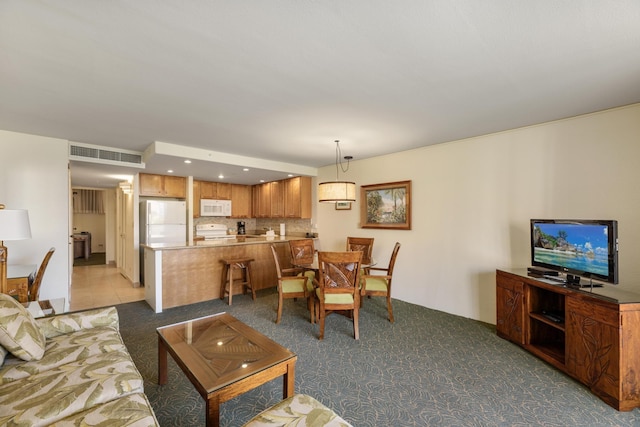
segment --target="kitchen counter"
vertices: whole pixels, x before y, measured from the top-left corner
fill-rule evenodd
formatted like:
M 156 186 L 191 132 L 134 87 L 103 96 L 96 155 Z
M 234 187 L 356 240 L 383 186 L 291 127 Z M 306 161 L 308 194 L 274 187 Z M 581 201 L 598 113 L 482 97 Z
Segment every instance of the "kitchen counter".
M 145 300 L 157 314 L 165 309 L 220 298 L 223 270 L 223 264 L 219 261 L 224 258 L 253 258 L 252 267 L 252 283 L 257 291 L 277 286 L 277 277 L 270 245 L 274 245 L 282 268 L 291 267 L 289 241 L 306 238 L 295 236 L 268 236 L 246 235 L 231 239 L 207 240 L 196 240 L 183 244 L 156 244 L 140 245 L 144 253 Z
M 153 250 L 166 250 L 190 248 L 232 246 L 243 245 L 262 244 L 280 242 L 286 242 L 293 240 L 305 239 L 307 237 L 291 236 L 275 236 L 253 235 L 246 235 L 242 236 L 236 236 L 236 238 L 204 240 L 199 240 L 195 239 L 191 242 L 186 242 L 183 244 L 172 243 L 160 244 L 159 243 L 144 245 L 140 246 Z

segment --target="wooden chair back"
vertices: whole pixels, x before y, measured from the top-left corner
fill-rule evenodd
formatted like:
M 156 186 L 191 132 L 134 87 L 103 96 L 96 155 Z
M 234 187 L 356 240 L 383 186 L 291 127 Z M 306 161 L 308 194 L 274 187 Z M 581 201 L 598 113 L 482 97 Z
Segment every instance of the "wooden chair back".
M 363 253 L 362 260 L 362 264 L 372 264 L 372 251 L 374 242 L 374 238 L 354 237 L 347 237 L 347 251 L 360 251 Z
M 335 252 L 324 252 L 320 251 L 318 255 L 319 279 L 319 285 L 322 289 L 324 293 L 354 293 L 357 297 L 357 293 L 360 271 L 360 266 L 362 262 L 362 253 L 359 251 Z
M 292 264 L 299 265 L 305 264 L 309 264 L 313 263 L 315 252 L 314 244 L 313 239 L 301 239 L 297 240 L 290 240 L 289 243 L 291 254 Z
M 37 301 L 39 298 L 39 294 L 42 281 L 44 275 L 48 264 L 50 259 L 55 251 L 53 246 L 47 253 L 44 258 L 36 274 L 35 280 L 29 287 L 29 301 Z
M 318 317 L 320 325 L 319 340 L 324 338 L 325 321 L 326 315 L 336 311 L 351 311 L 354 330 L 354 338 L 359 340 L 359 317 L 360 297 L 359 286 L 362 257 L 362 251 L 332 252 L 319 251 L 318 255 L 319 279 L 317 292 L 318 306 Z

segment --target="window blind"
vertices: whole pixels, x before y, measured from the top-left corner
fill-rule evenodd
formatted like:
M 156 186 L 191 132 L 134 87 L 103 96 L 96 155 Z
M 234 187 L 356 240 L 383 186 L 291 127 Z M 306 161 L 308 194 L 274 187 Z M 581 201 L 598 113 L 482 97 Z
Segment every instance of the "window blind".
M 91 214 L 104 214 L 104 191 L 100 190 L 82 189 L 75 189 L 73 192 L 73 209 L 74 213 Z

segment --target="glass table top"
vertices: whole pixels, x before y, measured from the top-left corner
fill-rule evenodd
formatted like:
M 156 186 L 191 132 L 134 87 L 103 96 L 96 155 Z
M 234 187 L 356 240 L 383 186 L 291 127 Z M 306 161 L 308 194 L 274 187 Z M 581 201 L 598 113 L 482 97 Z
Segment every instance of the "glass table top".
M 205 390 L 212 392 L 234 382 L 252 375 L 295 356 L 295 354 L 227 313 L 217 314 L 158 328 L 157 332 L 176 361 L 182 364 Z

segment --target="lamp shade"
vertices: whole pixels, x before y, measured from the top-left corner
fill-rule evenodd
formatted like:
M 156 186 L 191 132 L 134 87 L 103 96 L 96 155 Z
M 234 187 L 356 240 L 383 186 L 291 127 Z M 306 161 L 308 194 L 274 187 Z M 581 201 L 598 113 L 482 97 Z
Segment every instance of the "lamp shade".
M 22 240 L 31 238 L 31 234 L 29 218 L 27 210 L 16 210 L 0 209 L 0 241 L 11 240 Z
M 333 203 L 338 202 L 355 202 L 356 190 L 356 186 L 354 182 L 340 181 L 333 181 L 331 182 L 324 182 L 319 184 L 318 189 L 318 196 L 319 202 Z

